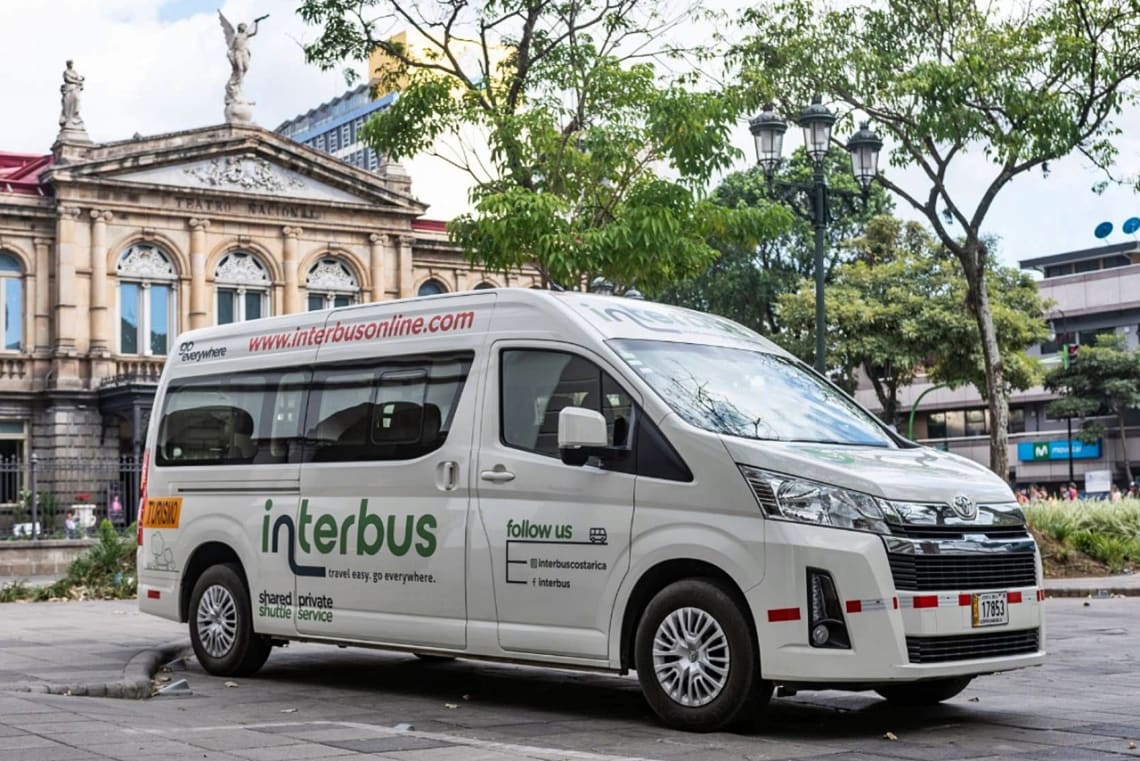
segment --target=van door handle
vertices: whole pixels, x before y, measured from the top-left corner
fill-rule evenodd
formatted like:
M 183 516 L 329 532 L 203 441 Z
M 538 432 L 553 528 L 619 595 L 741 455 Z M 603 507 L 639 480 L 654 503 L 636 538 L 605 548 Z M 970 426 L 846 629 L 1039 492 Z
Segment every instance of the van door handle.
M 503 465 L 497 465 L 494 469 L 481 471 L 480 476 L 483 480 L 495 483 L 505 483 L 515 479 L 515 473 L 506 470 Z
M 453 461 L 440 462 L 437 468 L 437 487 L 443 491 L 452 491 L 457 487 L 458 483 L 457 475 L 458 465 Z

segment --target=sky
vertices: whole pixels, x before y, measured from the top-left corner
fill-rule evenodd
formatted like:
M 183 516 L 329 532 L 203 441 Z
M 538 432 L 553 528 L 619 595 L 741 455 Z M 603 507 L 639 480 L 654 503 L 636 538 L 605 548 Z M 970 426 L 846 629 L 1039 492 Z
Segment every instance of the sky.
M 252 42 L 252 65 L 245 81 L 245 95 L 255 102 L 254 122 L 269 129 L 347 90 L 342 71 L 322 72 L 304 61 L 301 45 L 317 36 L 296 14 L 297 0 L 0 0 L 0 13 L 5 31 L 0 59 L 0 151 L 47 153 L 58 130 L 61 73 L 68 58 L 86 79 L 80 110 L 90 137 L 98 143 L 222 123 L 224 85 L 229 73 L 223 34 L 216 14 L 219 7 L 233 24 L 269 13 Z M 1008 265 L 1032 257 L 1135 239 L 1120 232 L 1123 221 L 1140 213 L 1140 196 L 1127 188 L 1114 187 L 1098 197 L 1090 189 L 1102 176 L 1076 155 L 1052 164 L 1048 179 L 1038 172 L 1017 179 L 1001 193 L 988 218 L 985 232 L 999 237 L 999 257 Z M 462 211 L 466 201 L 462 184 L 440 164 L 425 159 L 406 162 L 414 194 L 430 205 L 427 217 L 445 219 Z M 1140 109 L 1131 108 L 1121 118 L 1119 174 L 1140 176 Z M 952 193 L 972 200 L 993 174 L 978 151 L 965 157 L 968 161 L 949 179 Z M 736 143 L 745 153 L 740 169 L 755 159 L 746 119 L 740 120 Z M 909 189 L 920 189 L 917 171 L 885 168 L 887 175 Z M 1102 220 L 1112 222 L 1115 231 L 1105 239 L 1096 239 L 1092 231 Z M 786 153 L 800 140 L 793 125 L 785 141 Z M 901 217 L 916 217 L 900 200 L 897 210 Z M 731 11 L 739 0 L 719 0 L 717 4 Z

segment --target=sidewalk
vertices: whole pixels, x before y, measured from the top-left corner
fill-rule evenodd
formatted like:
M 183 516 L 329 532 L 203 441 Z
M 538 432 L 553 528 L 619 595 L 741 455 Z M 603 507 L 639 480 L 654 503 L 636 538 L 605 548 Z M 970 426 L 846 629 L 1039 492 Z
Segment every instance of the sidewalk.
M 1140 596 L 1140 573 L 1104 577 L 1064 578 L 1045 579 L 1044 585 L 1048 595 L 1056 597 L 1077 597 L 1123 595 L 1128 596 Z

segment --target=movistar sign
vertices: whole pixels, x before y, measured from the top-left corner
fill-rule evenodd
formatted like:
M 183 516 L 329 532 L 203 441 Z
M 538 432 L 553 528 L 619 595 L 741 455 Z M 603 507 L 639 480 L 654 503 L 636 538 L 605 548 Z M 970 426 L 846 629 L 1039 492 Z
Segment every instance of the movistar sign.
M 1059 460 L 1066 460 L 1070 457 L 1069 450 L 1071 445 L 1073 459 L 1099 459 L 1102 455 L 1102 441 L 1099 439 L 1092 443 L 1086 443 L 1079 440 L 1065 441 L 1031 442 L 1019 442 L 1018 447 L 1018 459 L 1024 462 Z

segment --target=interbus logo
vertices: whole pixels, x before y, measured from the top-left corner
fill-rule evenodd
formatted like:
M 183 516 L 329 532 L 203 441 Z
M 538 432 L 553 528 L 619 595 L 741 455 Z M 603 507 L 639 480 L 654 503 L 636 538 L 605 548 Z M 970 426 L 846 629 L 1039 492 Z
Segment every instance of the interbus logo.
M 297 523 L 290 514 L 280 514 L 272 522 L 273 500 L 266 498 L 261 530 L 261 552 L 278 554 L 283 534 L 288 565 L 295 576 L 326 578 L 328 569 L 323 565 L 303 565 L 297 562 L 297 548 L 305 553 L 325 556 L 336 554 L 343 556 L 351 552 L 357 556 L 366 555 L 373 556 L 384 550 L 394 557 L 402 557 L 411 550 L 423 558 L 431 557 L 436 551 L 438 521 L 433 514 L 378 515 L 368 510 L 368 498 L 360 499 L 358 512 L 347 514 L 340 523 L 332 514 L 311 512 L 308 498 L 302 498 Z
M 474 326 L 475 311 L 440 313 L 429 317 L 421 316 L 409 317 L 398 314 L 384 320 L 363 322 L 351 325 L 342 325 L 339 321 L 332 327 L 320 327 L 298 328 L 291 332 L 254 336 L 249 339 L 250 352 L 270 351 L 317 346 L 330 343 L 352 342 L 467 330 Z

